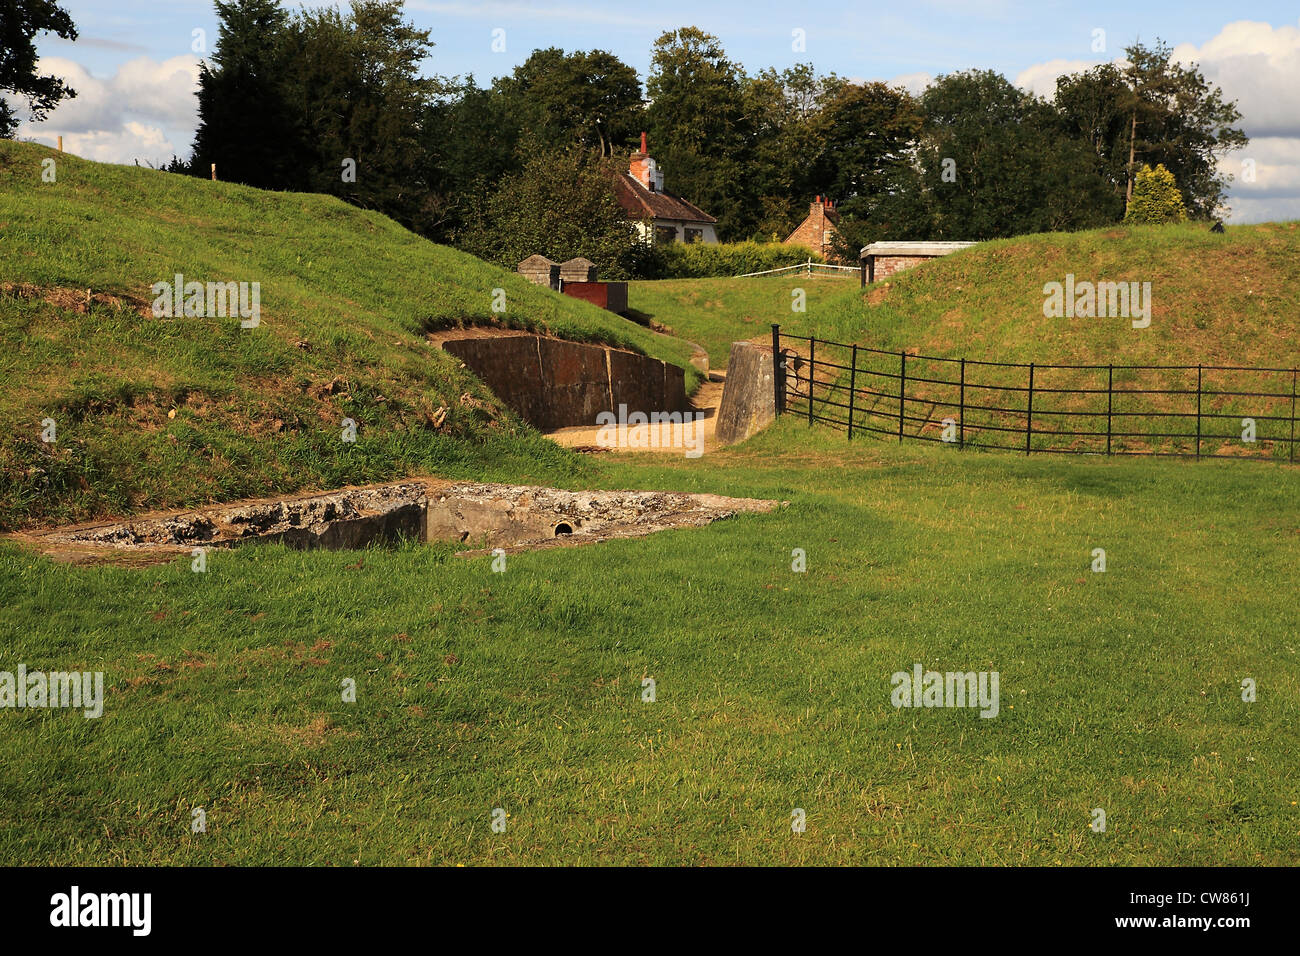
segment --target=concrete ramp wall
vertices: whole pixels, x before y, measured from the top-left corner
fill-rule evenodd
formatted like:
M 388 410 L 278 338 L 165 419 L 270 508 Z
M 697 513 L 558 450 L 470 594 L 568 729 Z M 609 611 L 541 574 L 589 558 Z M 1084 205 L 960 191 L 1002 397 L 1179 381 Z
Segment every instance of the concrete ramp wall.
M 775 419 L 774 372 L 771 348 L 748 342 L 733 342 L 729 358 L 725 384 L 715 427 L 715 441 L 722 446 L 744 441 Z
M 462 360 L 501 400 L 540 430 L 596 423 L 597 414 L 606 410 L 617 413 L 619 404 L 626 404 L 628 412 L 684 411 L 690 408 L 685 393 L 683 369 L 666 362 L 622 350 L 527 334 L 446 338 L 441 347 Z

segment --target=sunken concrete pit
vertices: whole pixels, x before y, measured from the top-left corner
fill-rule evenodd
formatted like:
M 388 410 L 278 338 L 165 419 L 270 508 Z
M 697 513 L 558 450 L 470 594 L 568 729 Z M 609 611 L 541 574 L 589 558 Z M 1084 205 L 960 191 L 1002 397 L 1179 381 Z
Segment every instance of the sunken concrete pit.
M 350 549 L 411 539 L 427 542 L 460 541 L 469 547 L 461 555 L 478 554 L 495 549 L 522 550 L 641 536 L 676 527 L 699 527 L 745 512 L 769 512 L 779 505 L 776 501 L 651 491 L 570 491 L 541 487 L 498 484 L 406 481 L 279 499 L 262 499 L 196 510 L 146 516 L 124 522 L 88 524 L 11 536 L 56 558 L 73 561 L 110 560 L 115 553 L 154 554 L 161 560 L 199 548 L 221 548 L 256 542 L 279 542 L 298 548 Z
M 429 339 L 456 357 L 510 407 L 537 429 L 595 425 L 600 412 L 617 412 L 621 404 L 634 411 L 684 412 L 691 408 L 684 386 L 684 370 L 670 363 L 612 346 L 573 342 L 552 337 L 489 327 L 438 332 Z

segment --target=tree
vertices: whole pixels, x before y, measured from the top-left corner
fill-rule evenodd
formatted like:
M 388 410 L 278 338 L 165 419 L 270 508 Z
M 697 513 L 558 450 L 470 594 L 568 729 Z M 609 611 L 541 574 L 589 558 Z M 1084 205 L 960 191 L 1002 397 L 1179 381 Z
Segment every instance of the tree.
M 826 177 L 817 160 L 825 152 L 826 125 L 823 121 L 824 103 L 844 82 L 833 74 L 818 77 L 811 64 L 799 64 L 781 71 L 770 68 L 744 80 L 743 88 L 752 144 L 740 159 L 750 180 L 758 185 L 755 237 L 782 240 L 801 221 L 807 210 L 806 202 L 815 195 L 830 193 Z
M 512 269 L 523 259 L 539 253 L 557 261 L 582 256 L 597 264 L 603 278 L 619 279 L 638 274 L 641 258 L 648 253 L 645 245 L 614 196 L 614 175 L 620 161 L 601 157 L 597 151 L 572 147 L 562 150 L 546 150 L 526 140 L 522 149 L 526 160 L 518 171 L 505 175 L 499 186 L 479 206 L 457 238 L 457 245 L 473 254 Z
M 51 0 L 0 0 L 0 92 L 11 92 L 26 98 L 33 120 L 41 120 L 65 98 L 74 98 L 77 94 L 55 75 L 37 75 L 36 68 L 38 58 L 33 40 L 37 33 L 50 32 L 64 39 L 75 40 L 78 34 L 70 15 Z M 4 99 L 0 96 L 0 138 L 11 138 L 18 125 L 18 119 Z
M 923 128 L 917 154 L 919 177 L 907 199 L 916 207 L 911 214 L 924 238 L 979 240 L 1034 232 L 1079 229 L 1116 221 L 1120 205 L 1100 171 L 1098 159 L 1086 139 L 1060 135 L 1057 113 L 1049 104 L 1011 85 L 1003 76 L 991 71 L 969 71 L 940 77 L 922 95 Z
M 848 221 L 841 224 L 841 231 L 853 235 L 854 223 L 872 223 L 875 238 L 913 238 L 919 224 L 915 219 L 914 203 L 903 203 L 904 197 L 916 198 L 915 181 L 911 168 L 913 149 L 924 123 L 919 104 L 906 91 L 877 82 L 860 84 L 846 83 L 839 87 L 821 112 L 823 148 L 813 161 L 818 193 L 835 197 L 842 215 Z
M 640 130 L 643 104 L 640 81 L 635 70 L 608 52 L 597 50 L 567 54 L 557 47 L 534 51 L 510 76 L 498 80 L 493 89 L 506 100 L 519 127 L 530 130 L 545 148 L 562 148 L 572 145 L 597 149 L 605 156 L 613 155 L 616 149 L 631 145 Z
M 301 181 L 304 136 L 300 117 L 290 109 L 285 94 L 285 77 L 291 67 L 287 49 L 288 17 L 276 0 L 218 0 L 216 7 L 219 23 L 218 43 L 212 57 L 213 65 L 201 64 L 198 95 L 198 120 L 191 163 L 195 175 L 205 176 L 213 163 L 221 179 L 271 189 L 291 189 Z
M 426 207 L 425 234 L 439 241 L 447 241 L 466 223 L 500 179 L 515 166 L 521 131 L 506 99 L 493 90 L 478 88 L 472 77 L 444 81 L 442 91 L 427 104 L 421 124 L 421 145 L 425 180 L 430 191 Z
M 1173 174 L 1160 164 L 1153 168 L 1146 164 L 1136 175 L 1134 190 L 1124 218 L 1126 224 L 1156 224 L 1186 221 L 1187 215 L 1182 197 Z
M 650 149 L 669 178 L 668 188 L 718 218 L 719 238 L 730 239 L 749 234 L 757 224 L 759 184 L 749 174 L 747 160 L 752 141 L 752 129 L 743 91 L 744 74 L 740 67 L 728 60 L 717 38 L 691 26 L 661 34 L 654 44 L 651 69 L 647 84 L 649 104 L 646 112 Z
M 306 135 L 302 138 L 295 188 L 332 194 L 364 208 L 377 209 L 412 228 L 423 229 L 430 214 L 420 131 L 427 104 L 442 87 L 438 81 L 421 77 L 418 69 L 433 47 L 428 32 L 403 21 L 401 0 L 356 0 L 346 16 L 335 7 L 301 12 L 287 28 L 284 87 L 286 101 Z
M 1189 213 L 1196 218 L 1211 218 L 1223 203 L 1230 177 L 1218 171 L 1218 158 L 1249 143 L 1246 135 L 1235 125 L 1241 118 L 1234 102 L 1225 102 L 1219 89 L 1209 85 L 1196 66 L 1171 62 L 1169 46 L 1158 40 L 1153 48 L 1136 43 L 1126 49 L 1127 62 L 1120 67 L 1104 65 L 1084 73 L 1058 78 L 1056 101 L 1065 128 L 1089 138 L 1110 180 L 1122 189 L 1126 201 L 1132 197 L 1136 175 L 1143 165 L 1163 164 L 1183 186 Z

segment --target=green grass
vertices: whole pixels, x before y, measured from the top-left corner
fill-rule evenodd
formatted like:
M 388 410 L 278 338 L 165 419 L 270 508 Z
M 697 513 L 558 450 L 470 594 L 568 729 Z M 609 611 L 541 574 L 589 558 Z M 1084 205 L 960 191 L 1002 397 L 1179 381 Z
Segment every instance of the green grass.
M 318 197 L 273 194 L 58 157 L 59 183 L 39 184 L 40 147 L 0 143 L 0 258 L 10 279 L 65 293 L 1 298 L 0 522 L 23 524 L 418 474 L 612 488 L 658 488 L 787 499 L 782 511 L 603 545 L 510 555 L 505 574 L 440 544 L 340 553 L 265 546 L 211 553 L 203 575 L 184 560 L 156 567 L 64 566 L 0 543 L 0 670 L 104 670 L 108 689 L 102 718 L 55 710 L 0 710 L 0 855 L 15 864 L 738 863 L 1293 865 L 1300 860 L 1300 787 L 1293 769 L 1300 694 L 1294 576 L 1300 557 L 1296 469 L 1279 464 L 1027 458 L 915 443 L 857 442 L 788 417 L 747 443 L 697 459 L 578 457 L 543 441 L 424 339 L 428 327 L 490 318 L 490 288 L 507 288 L 511 322 L 625 344 L 684 363 L 690 349 L 407 234 L 385 220 Z M 724 359 L 730 341 L 766 335 L 769 325 L 875 346 L 1014 361 L 1239 356 L 1246 365 L 1295 348 L 1295 226 L 1286 224 L 1228 230 L 1122 230 L 991 243 L 916 270 L 863 296 L 850 281 L 807 280 L 808 312 L 793 313 L 786 279 L 635 283 L 630 304 Z M 235 323 L 143 320 L 134 308 L 151 282 L 177 271 L 263 283 L 263 335 L 243 335 Z M 1118 324 L 1043 320 L 1041 284 L 1064 275 L 1161 280 L 1149 339 Z M 891 707 L 891 675 L 918 662 L 937 671 L 998 671 L 1001 713 Z M 343 414 L 362 424 L 355 447 L 335 440 Z M 36 436 L 47 412 L 60 424 L 52 453 Z M 117 295 L 78 312 L 76 288 Z M 193 808 L 206 810 L 207 833 L 189 832 Z M 790 832 L 792 809 L 807 811 L 807 833 Z M 1090 832 L 1093 808 L 1106 810 L 1107 833 Z M 490 830 L 495 807 L 510 813 L 505 833 Z M 1258 682 L 1258 701 L 1241 701 L 1242 679 Z M 1106 549 L 1107 572 L 1091 572 L 1094 548 Z M 807 572 L 790 570 L 794 548 L 807 551 Z M 656 702 L 641 702 L 644 677 L 656 681 Z M 357 681 L 356 703 L 340 699 L 345 678 Z
M 631 305 L 721 355 L 733 339 L 767 339 L 771 322 L 780 322 L 785 333 L 909 354 L 911 416 L 929 416 L 928 424 L 908 423 L 909 432 L 938 438 L 944 417 L 956 415 L 960 388 L 933 382 L 959 379 L 958 367 L 926 356 L 1038 365 L 1035 388 L 1107 390 L 1107 365 L 1115 364 L 1115 389 L 1196 390 L 1198 365 L 1277 369 L 1258 373 L 1205 369 L 1202 378 L 1204 423 L 1201 453 L 1288 459 L 1294 371 L 1300 360 L 1300 222 L 1233 227 L 1216 236 L 1202 224 L 1156 227 L 1119 227 L 1075 233 L 1028 236 L 986 243 L 924 264 L 861 291 L 856 280 L 817 280 L 802 276 L 633 283 Z M 1116 451 L 1194 454 L 1195 438 L 1169 439 L 1159 433 L 1195 434 L 1194 418 L 1160 418 L 1150 413 L 1195 414 L 1196 395 L 1133 394 L 1115 398 L 1113 431 L 1135 433 L 1112 443 Z M 1135 330 L 1129 317 L 1044 317 L 1044 284 L 1064 281 L 1069 273 L 1076 281 L 1151 282 L 1151 326 Z M 1106 396 L 1043 392 L 1036 403 L 1034 448 L 1105 451 Z M 965 399 L 1016 411 L 967 412 L 968 440 L 1017 445 L 1023 440 L 1025 395 L 971 388 Z M 968 384 L 1025 389 L 1028 370 L 968 366 Z M 859 351 L 858 368 L 898 376 L 899 358 Z M 866 423 L 892 428 L 899 408 L 887 395 L 865 402 L 880 418 Z M 870 374 L 857 379 L 863 389 L 896 394 L 896 381 Z M 819 358 L 848 365 L 849 352 L 822 344 Z M 807 311 L 791 312 L 791 293 L 798 287 L 807 291 Z M 1242 418 L 1256 419 L 1257 441 L 1242 442 Z M 1128 371 L 1123 366 L 1192 366 L 1186 370 Z M 1096 370 L 1046 369 L 1045 365 L 1102 365 Z M 1047 431 L 1092 433 L 1094 437 L 1047 435 Z M 976 424 L 1013 430 L 975 432 Z M 818 409 L 843 420 L 844 410 Z
M 815 314 L 850 289 L 857 291 L 859 279 L 855 275 L 849 278 L 799 275 L 779 277 L 663 280 L 636 281 L 629 284 L 629 307 L 649 319 L 672 330 L 673 334 L 697 343 L 709 353 L 711 369 L 726 369 L 732 342 L 761 338 L 770 342 L 770 326 L 779 322 L 786 330 L 807 334 L 803 324 L 807 314 Z M 794 312 L 794 289 L 803 289 L 807 313 Z
M 505 574 L 436 545 L 348 554 L 261 547 L 212 554 L 206 575 L 181 562 L 145 570 L 56 566 L 9 548 L 0 549 L 0 669 L 103 668 L 110 691 L 99 721 L 66 712 L 6 711 L 0 721 L 0 850 L 13 863 L 249 864 L 546 863 L 1292 864 L 1300 858 L 1300 785 L 1292 771 L 1300 689 L 1293 578 L 1300 555 L 1296 470 L 1225 463 L 1079 462 L 860 443 L 788 420 L 744 446 L 696 461 L 600 462 L 597 485 L 708 491 L 789 499 L 785 511 L 605 545 L 511 555 Z M 990 721 L 969 710 L 892 708 L 890 675 L 919 661 L 937 670 L 999 671 L 1001 714 Z M 190 810 L 205 808 L 209 832 L 190 835 Z M 1258 681 L 1258 702 L 1241 702 L 1242 678 Z M 807 550 L 808 572 L 791 572 L 792 548 Z M 807 811 L 807 833 L 790 833 L 793 808 Z M 490 832 L 495 807 L 510 813 L 506 833 Z M 1094 547 L 1107 549 L 1107 572 L 1090 572 Z M 1088 830 L 1095 807 L 1107 811 L 1107 833 Z M 642 677 L 656 680 L 656 703 L 641 702 Z M 342 703 L 339 685 L 356 679 L 357 703 Z
M 93 163 L 32 144 L 0 142 L 0 274 L 22 287 L 0 298 L 0 529 L 82 519 L 431 472 L 483 475 L 504 467 L 556 479 L 581 471 L 578 460 L 540 439 L 424 334 L 445 326 L 495 321 L 575 339 L 622 345 L 687 367 L 688 388 L 700 378 L 688 364 L 692 349 L 586 303 L 551 292 L 460 252 L 424 241 L 383 217 L 323 196 L 268 192 L 143 169 Z M 261 326 L 242 330 L 236 318 L 154 318 L 150 286 L 180 273 L 190 280 L 261 283 Z M 357 421 L 361 439 L 353 448 L 338 441 L 343 417 Z M 55 421 L 58 443 L 43 444 L 41 421 Z M 506 313 L 493 313 L 494 288 L 505 290 Z M 43 161 L 55 160 L 56 183 L 42 182 Z M 97 297 L 85 308 L 85 289 Z
M 1072 233 L 1034 235 L 983 243 L 902 273 L 861 293 L 856 288 L 816 314 L 810 322 L 818 336 L 890 349 L 1004 362 L 1131 364 L 1293 365 L 1298 342 L 1296 316 L 1300 309 L 1300 221 L 1229 227 L 1223 235 L 1212 234 L 1203 223 L 1155 227 L 1119 227 Z M 1135 330 L 1127 318 L 1050 318 L 1043 316 L 1044 284 L 1063 281 L 1072 272 L 1078 281 L 1151 282 L 1151 327 Z

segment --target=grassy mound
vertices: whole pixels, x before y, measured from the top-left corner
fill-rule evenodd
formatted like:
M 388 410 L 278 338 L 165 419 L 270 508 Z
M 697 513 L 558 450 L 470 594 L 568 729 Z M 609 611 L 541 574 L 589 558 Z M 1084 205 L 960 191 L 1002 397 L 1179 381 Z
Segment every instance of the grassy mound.
M 429 243 L 386 218 L 323 196 L 269 192 L 142 169 L 94 163 L 32 144 L 0 143 L 0 528 L 81 519 L 432 472 L 478 477 L 557 479 L 585 466 L 536 435 L 451 358 L 425 339 L 434 328 L 493 321 L 582 341 L 606 341 L 688 367 L 690 349 L 585 303 L 556 294 L 455 250 Z M 236 317 L 153 317 L 151 285 L 180 273 L 186 281 L 260 283 L 260 325 L 246 329 Z M 344 418 L 357 423 L 357 442 L 342 442 Z M 45 420 L 53 421 L 55 442 L 42 441 Z
M 1079 452 L 1106 452 L 1108 389 L 1116 389 L 1109 424 L 1115 452 L 1196 454 L 1197 378 L 1202 396 L 1200 453 L 1289 459 L 1297 365 L 1300 355 L 1300 223 L 1276 223 L 1232 228 L 1217 236 L 1202 224 L 1159 227 L 1112 228 L 1069 234 L 1038 235 L 986 243 L 924 264 L 862 290 L 855 281 L 792 277 L 636 283 L 630 304 L 713 351 L 736 339 L 764 338 L 772 321 L 791 333 L 909 354 L 907 432 L 937 440 L 945 417 L 958 417 L 961 405 L 972 401 L 995 408 L 983 414 L 966 410 L 967 441 L 1021 448 L 1027 419 L 1027 369 L 967 365 L 967 387 L 963 397 L 956 363 L 930 360 L 925 356 L 1036 365 L 1033 446 Z M 1065 284 L 1072 282 L 1150 284 L 1125 314 L 1046 316 L 1047 283 Z M 859 352 L 858 366 L 880 374 L 858 376 L 860 423 L 895 433 L 899 410 L 896 398 L 899 358 Z M 819 358 L 847 365 L 848 352 L 821 346 Z M 805 291 L 806 311 L 792 309 L 798 289 Z M 1246 418 L 1255 423 L 1256 441 L 1244 440 Z M 844 420 L 844 410 L 819 407 L 814 411 Z M 1092 369 L 1048 369 L 1046 365 L 1097 365 Z M 1123 366 L 1184 366 L 1139 371 Z M 1271 369 L 1246 373 L 1234 367 Z
M 844 337 L 873 347 L 1005 362 L 1291 366 L 1296 360 L 1300 329 L 1300 221 L 1228 228 L 1223 235 L 1212 234 L 1204 224 L 1113 228 L 1065 234 L 1043 234 L 985 243 L 928 263 L 862 291 L 856 288 L 820 310 L 809 309 L 809 325 L 828 338 Z M 1076 281 L 1152 283 L 1150 327 L 1137 329 L 1128 318 L 1045 317 L 1044 284 L 1064 281 L 1072 273 Z

